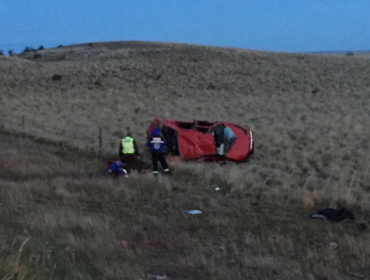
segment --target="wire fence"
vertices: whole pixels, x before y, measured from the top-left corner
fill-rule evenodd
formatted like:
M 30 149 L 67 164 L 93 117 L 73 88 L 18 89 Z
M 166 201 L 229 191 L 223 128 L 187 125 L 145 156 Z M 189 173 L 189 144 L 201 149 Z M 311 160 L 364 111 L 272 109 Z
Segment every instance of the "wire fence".
M 17 134 L 24 134 L 39 139 L 62 144 L 64 143 L 69 146 L 83 150 L 93 151 L 96 153 L 103 153 L 112 149 L 106 146 L 110 144 L 104 136 L 104 132 L 103 128 L 98 126 L 92 130 L 90 126 L 82 125 L 77 123 L 69 124 L 65 124 L 57 126 L 56 125 L 52 126 L 44 122 L 38 122 L 37 120 L 28 118 L 24 116 L 17 118 L 12 118 L 2 119 L 0 123 L 1 128 L 5 131 Z M 92 135 L 92 131 L 96 131 L 96 135 Z
M 111 135 L 110 131 L 104 130 L 101 126 L 97 126 L 93 129 L 89 126 L 85 124 L 83 125 L 78 123 L 68 124 L 64 123 L 58 126 L 53 125 L 23 116 L 16 118 L 1 119 L 0 126 L 3 130 L 17 134 L 22 134 L 54 143 L 66 144 L 71 147 L 101 155 L 106 155 L 111 154 L 117 150 L 118 146 L 116 139 Z M 361 174 L 355 170 L 350 170 L 345 174 L 334 171 L 318 172 L 313 168 L 309 173 L 305 175 L 298 170 L 289 171 L 276 168 L 270 168 L 266 166 L 255 166 L 253 169 L 261 173 L 265 173 L 263 177 L 262 187 L 269 188 L 279 181 L 288 182 L 294 182 L 294 184 L 299 186 L 303 189 L 313 189 L 326 191 L 333 182 L 339 182 L 343 177 L 347 178 L 342 183 L 347 183 L 349 189 L 355 191 L 358 187 L 358 179 Z M 245 172 L 251 172 L 250 170 Z

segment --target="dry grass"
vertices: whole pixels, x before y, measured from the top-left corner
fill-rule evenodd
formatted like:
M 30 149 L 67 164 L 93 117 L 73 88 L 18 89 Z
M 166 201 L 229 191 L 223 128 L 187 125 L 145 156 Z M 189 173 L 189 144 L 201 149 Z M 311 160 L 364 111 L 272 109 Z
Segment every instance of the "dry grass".
M 308 216 L 312 211 L 339 199 L 345 192 L 334 183 L 320 189 L 318 182 L 326 182 L 313 176 L 312 181 L 317 187 L 309 191 L 312 185 L 306 184 L 307 191 L 301 188 L 302 183 L 299 177 L 291 176 L 290 185 L 280 180 L 284 175 L 269 176 L 273 182 L 265 184 L 268 169 L 257 167 L 247 173 L 244 166 L 237 165 L 197 164 L 178 163 L 172 166 L 174 171 L 173 177 L 169 178 L 135 174 L 126 180 L 114 180 L 98 174 L 92 175 L 84 169 L 69 169 L 68 165 L 73 165 L 74 158 L 60 158 L 59 167 L 64 170 L 44 179 L 33 173 L 34 178 L 14 175 L 23 170 L 23 166 L 33 166 L 34 173 L 43 158 L 39 173 L 43 173 L 43 164 L 54 165 L 53 156 L 59 147 L 47 145 L 39 145 L 33 150 L 34 154 L 40 153 L 40 157 L 24 154 L 17 157 L 23 164 L 13 166 L 11 175 L 0 182 L 0 217 L 0 279 L 145 279 L 147 274 L 167 275 L 174 279 L 345 279 L 350 271 L 368 272 L 366 258 L 370 253 L 370 234 L 355 224 L 335 225 L 322 221 L 309 221 Z M 35 145 L 32 141 L 2 134 L 1 158 L 5 159 L 19 150 L 19 146 L 28 147 Z M 349 196 L 354 200 L 355 213 L 360 220 L 369 213 L 368 195 L 363 192 L 355 196 L 358 189 L 354 188 Z M 187 215 L 183 211 L 188 209 L 199 209 L 203 211 L 202 215 Z M 128 247 L 116 247 L 116 241 L 128 240 Z M 89 166 L 91 159 L 81 156 L 80 162 Z M 332 242 L 338 242 L 338 249 L 333 249 L 328 245 Z
M 136 43 L 114 43 L 42 51 L 39 62 L 15 57 L 0 57 L 0 117 L 2 130 L 12 134 L 33 136 L 37 142 L 1 133 L 0 150 L 0 279 L 24 279 L 145 279 L 147 274 L 166 274 L 173 279 L 345 279 L 352 270 L 368 273 L 366 260 L 370 253 L 368 230 L 364 230 L 356 224 L 338 225 L 308 220 L 308 214 L 323 207 L 342 205 L 351 209 L 360 220 L 365 220 L 370 212 L 369 115 L 369 77 L 370 62 L 369 58 L 281 54 L 181 45 Z M 147 175 L 135 175 L 126 180 L 109 180 L 103 174 L 106 168 L 103 160 L 71 148 L 96 151 L 98 147 L 98 126 L 103 128 L 104 153 L 115 154 L 126 125 L 132 127 L 139 142 L 144 142 L 146 125 L 153 117 L 223 119 L 250 126 L 254 130 L 257 141 L 256 155 L 250 162 L 256 167 L 249 171 L 246 165 L 175 164 L 173 177 L 155 179 Z M 182 210 L 198 208 L 204 212 L 198 216 L 187 216 Z M 116 240 L 128 240 L 128 248 L 116 247 Z M 29 238 L 19 258 L 18 251 L 25 239 Z M 52 81 L 54 73 L 63 76 L 61 81 Z M 59 145 L 41 144 L 41 138 Z M 333 249 L 328 245 L 336 241 L 339 248 Z

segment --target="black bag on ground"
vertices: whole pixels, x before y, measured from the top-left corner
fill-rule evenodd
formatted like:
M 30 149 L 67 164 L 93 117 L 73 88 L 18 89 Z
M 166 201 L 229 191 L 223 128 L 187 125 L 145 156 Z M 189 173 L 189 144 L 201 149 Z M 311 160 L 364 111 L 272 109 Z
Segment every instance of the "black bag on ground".
M 352 212 L 350 211 L 346 208 L 336 209 L 331 208 L 328 208 L 321 210 L 313 214 L 311 214 L 310 218 L 315 219 L 326 219 L 334 223 L 345 222 L 351 220 L 356 219 Z

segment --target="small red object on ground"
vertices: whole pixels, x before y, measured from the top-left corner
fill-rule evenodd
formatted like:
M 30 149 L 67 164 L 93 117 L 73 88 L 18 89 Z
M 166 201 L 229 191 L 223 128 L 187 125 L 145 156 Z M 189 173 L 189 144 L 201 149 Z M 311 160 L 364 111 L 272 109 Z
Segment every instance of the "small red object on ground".
M 116 241 L 117 248 L 118 247 L 123 247 L 127 248 L 128 246 L 128 242 L 124 240 L 120 240 L 122 241 Z

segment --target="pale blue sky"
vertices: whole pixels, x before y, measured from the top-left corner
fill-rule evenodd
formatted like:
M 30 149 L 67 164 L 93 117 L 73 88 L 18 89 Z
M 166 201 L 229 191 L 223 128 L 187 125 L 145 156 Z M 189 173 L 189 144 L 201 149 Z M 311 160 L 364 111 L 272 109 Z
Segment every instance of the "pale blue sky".
M 170 42 L 178 42 L 274 51 L 299 52 L 303 51 L 370 50 L 370 0 L 222 0 L 34 0 L 0 0 L 0 50 L 6 51 L 12 49 L 18 52 L 28 46 L 37 48 L 40 44 L 46 47 L 88 42 L 132 40 Z

